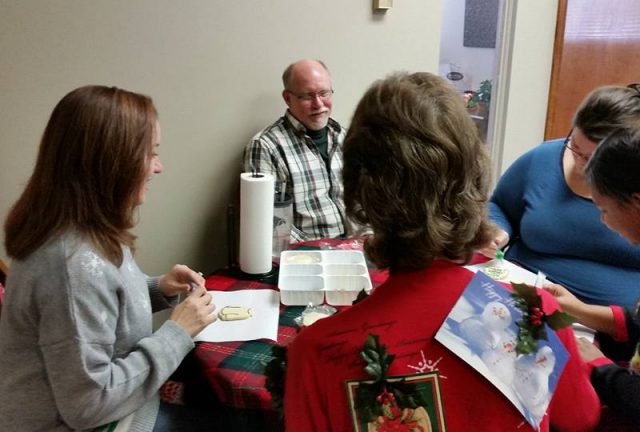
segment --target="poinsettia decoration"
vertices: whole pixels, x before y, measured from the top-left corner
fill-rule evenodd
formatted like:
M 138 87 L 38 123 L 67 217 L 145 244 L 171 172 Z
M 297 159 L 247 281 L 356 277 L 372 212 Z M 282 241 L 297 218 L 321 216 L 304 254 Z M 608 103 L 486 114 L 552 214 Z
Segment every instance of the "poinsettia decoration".
M 515 304 L 522 312 L 522 319 L 517 322 L 518 329 L 518 338 L 516 349 L 516 354 L 529 354 L 537 352 L 537 341 L 541 339 L 548 340 L 545 324 L 547 324 L 551 329 L 556 330 L 569 326 L 576 321 L 574 317 L 564 312 L 557 310 L 551 314 L 547 314 L 543 311 L 542 300 L 535 287 L 519 283 L 512 283 L 513 291 L 512 296 L 515 300 Z

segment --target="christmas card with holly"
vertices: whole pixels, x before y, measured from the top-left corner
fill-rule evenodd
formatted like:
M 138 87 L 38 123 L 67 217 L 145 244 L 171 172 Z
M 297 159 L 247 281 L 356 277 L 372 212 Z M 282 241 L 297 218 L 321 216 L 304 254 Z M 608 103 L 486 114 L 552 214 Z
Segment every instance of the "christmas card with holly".
M 562 312 L 556 312 L 550 315 L 545 314 L 542 309 L 541 299 L 533 287 L 514 283 L 512 292 L 482 272 L 477 272 L 472 279 L 437 333 L 435 338 L 484 376 L 512 402 L 532 426 L 537 429 L 546 411 L 568 358 L 568 353 L 553 330 L 571 324 L 571 318 Z
M 361 357 L 366 363 L 365 369 L 370 379 L 346 381 L 345 385 L 355 432 L 381 432 L 385 431 L 406 432 L 418 431 L 429 432 L 446 432 L 446 427 L 438 372 L 432 372 L 401 376 L 388 376 L 387 372 L 395 357 L 392 353 L 387 352 L 386 346 L 381 344 L 377 335 L 369 334 L 360 353 Z

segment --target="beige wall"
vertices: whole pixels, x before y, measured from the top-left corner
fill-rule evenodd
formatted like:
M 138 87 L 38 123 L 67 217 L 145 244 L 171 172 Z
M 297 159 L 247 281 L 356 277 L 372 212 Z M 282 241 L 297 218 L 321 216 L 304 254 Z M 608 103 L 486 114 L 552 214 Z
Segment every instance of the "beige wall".
M 147 201 L 140 212 L 138 260 L 142 268 L 151 274 L 161 272 L 177 261 L 206 272 L 226 263 L 226 206 L 237 193 L 242 148 L 253 133 L 282 114 L 280 74 L 286 64 L 301 57 L 323 58 L 333 72 L 335 90 L 334 117 L 347 126 L 356 101 L 371 81 L 397 69 L 438 71 L 441 0 L 401 0 L 385 15 L 373 15 L 370 0 L 189 1 L 157 0 L 115 0 L 105 1 L 59 0 L 0 0 L 0 217 L 2 221 L 30 174 L 40 135 L 54 105 L 69 90 L 88 83 L 114 85 L 152 95 L 160 113 L 163 135 L 161 155 L 166 171 L 153 180 Z M 539 21 L 548 18 L 550 9 L 536 2 L 536 7 L 524 4 L 517 20 L 525 29 L 534 28 L 536 36 L 519 45 L 528 52 L 513 69 L 523 76 L 512 81 L 523 89 L 512 88 L 515 114 L 510 119 L 506 136 L 525 134 L 527 138 L 508 145 L 509 158 L 541 140 L 543 129 L 539 116 L 546 108 L 546 92 L 540 94 L 540 87 L 548 86 L 549 38 L 553 36 L 553 24 Z M 527 97 L 526 103 L 515 97 L 522 90 Z M 545 85 L 528 86 L 531 80 Z M 0 258 L 7 257 L 0 248 Z
M 516 21 L 513 34 L 513 45 L 510 71 L 507 81 L 507 106 L 504 121 L 504 136 L 501 163 L 502 173 L 521 153 L 543 142 L 551 71 L 557 9 L 557 0 L 532 2 L 525 0 L 516 0 Z

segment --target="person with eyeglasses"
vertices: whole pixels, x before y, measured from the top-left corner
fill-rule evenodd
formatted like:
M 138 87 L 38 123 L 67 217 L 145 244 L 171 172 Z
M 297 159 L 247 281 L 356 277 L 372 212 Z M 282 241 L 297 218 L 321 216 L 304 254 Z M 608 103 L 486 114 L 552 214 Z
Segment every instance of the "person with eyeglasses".
M 581 355 L 591 368 L 591 381 L 603 403 L 615 412 L 636 422 L 640 419 L 640 350 L 640 303 L 631 308 L 623 308 L 615 305 L 609 306 L 592 305 L 581 301 L 559 284 L 550 284 L 544 288 L 554 295 L 564 310 L 574 316 L 580 322 L 598 331 L 598 347 L 585 339 L 578 340 Z M 586 167 L 586 177 L 592 189 L 593 200 L 599 209 L 602 223 L 635 246 L 640 244 L 640 128 L 621 129 L 608 136 L 597 148 Z M 629 367 L 621 366 L 620 362 L 629 362 Z
M 573 126 L 566 138 L 548 141 L 529 151 L 515 161 L 499 180 L 489 204 L 490 218 L 500 229 L 499 235 L 480 252 L 493 259 L 497 250 L 507 247 L 505 257 L 535 272 L 542 271 L 549 279 L 566 287 L 582 301 L 600 305 L 617 304 L 625 306 L 634 304 L 640 296 L 640 248 L 631 245 L 600 223 L 599 213 L 584 175 L 585 166 L 600 141 L 621 127 L 640 127 L 640 91 L 638 86 L 616 86 L 602 86 L 594 90 L 583 100 L 573 119 Z
M 291 242 L 339 237 L 348 234 L 344 214 L 342 175 L 342 143 L 347 132 L 339 123 L 330 117 L 334 92 L 329 71 L 323 62 L 317 60 L 303 59 L 289 65 L 282 75 L 283 87 L 282 96 L 288 108 L 281 118 L 255 135 L 245 149 L 244 158 L 244 171 L 274 174 L 277 191 L 281 192 L 283 185 L 286 193 L 293 198 L 293 218 Z

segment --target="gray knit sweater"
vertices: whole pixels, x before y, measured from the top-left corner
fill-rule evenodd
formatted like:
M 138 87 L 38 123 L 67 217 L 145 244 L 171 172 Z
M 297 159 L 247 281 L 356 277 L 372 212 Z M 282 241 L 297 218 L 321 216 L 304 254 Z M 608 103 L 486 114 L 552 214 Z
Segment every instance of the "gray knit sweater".
M 147 278 L 137 266 L 129 250 L 125 247 L 123 264 L 118 268 L 99 256 L 93 247 L 69 232 L 47 243 L 23 261 L 14 261 L 7 282 L 5 299 L 0 319 L 0 431 L 55 431 L 88 430 L 135 413 L 131 431 L 152 431 L 159 405 L 157 391 L 194 345 L 191 337 L 172 321 L 166 321 L 156 332 L 152 332 L 152 311 L 170 306 L 157 287 L 157 279 Z

